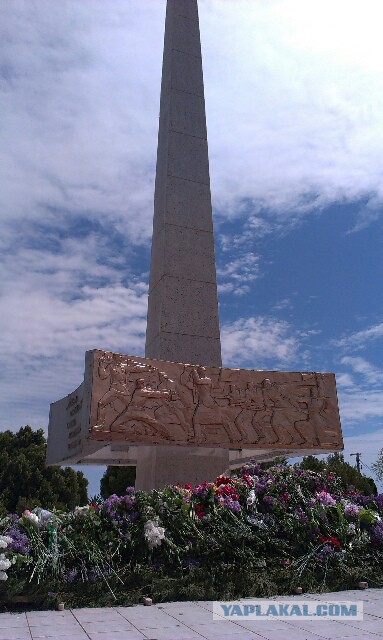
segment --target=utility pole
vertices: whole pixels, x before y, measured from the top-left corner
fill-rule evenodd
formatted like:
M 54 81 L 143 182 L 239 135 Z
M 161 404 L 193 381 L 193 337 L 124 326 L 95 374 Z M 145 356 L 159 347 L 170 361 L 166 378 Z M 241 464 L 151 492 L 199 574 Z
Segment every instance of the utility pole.
M 359 473 L 361 473 L 361 468 L 360 459 L 361 453 L 357 452 L 358 453 L 351 453 L 350 456 L 355 456 L 356 458 L 356 466 Z

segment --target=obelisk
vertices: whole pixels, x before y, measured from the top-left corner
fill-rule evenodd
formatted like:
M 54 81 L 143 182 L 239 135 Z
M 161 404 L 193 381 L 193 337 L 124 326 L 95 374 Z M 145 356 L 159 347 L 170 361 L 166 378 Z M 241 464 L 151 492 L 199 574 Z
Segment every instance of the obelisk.
M 145 356 L 150 358 L 202 365 L 221 366 L 221 353 L 208 150 L 203 75 L 197 0 L 167 0 L 157 156 L 152 246 Z M 137 463 L 137 488 L 147 489 L 173 482 L 198 482 L 222 473 L 229 465 L 228 450 L 191 448 L 186 451 L 176 447 L 152 447 L 140 447 Z
M 116 353 L 101 349 L 86 351 L 84 381 L 67 396 L 51 404 L 47 453 L 47 463 L 53 465 L 86 463 L 136 466 L 136 489 L 151 490 L 180 482 L 195 484 L 214 478 L 231 467 L 236 467 L 252 459 L 267 460 L 279 455 L 293 456 L 342 450 L 343 446 L 334 373 L 263 371 L 221 367 L 221 357 L 208 153 L 197 0 L 168 0 L 167 5 L 159 129 L 146 350 L 146 357 Z
M 189 363 L 221 366 L 221 355 L 210 182 L 203 79 L 197 0 L 168 0 L 165 31 L 154 208 L 153 233 L 145 356 L 153 358 Z

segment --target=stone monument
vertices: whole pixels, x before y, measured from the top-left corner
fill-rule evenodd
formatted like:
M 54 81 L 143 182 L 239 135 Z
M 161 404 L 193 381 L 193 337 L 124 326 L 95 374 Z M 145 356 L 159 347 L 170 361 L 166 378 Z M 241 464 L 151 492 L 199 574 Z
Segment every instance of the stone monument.
M 299 372 L 277 372 L 222 368 L 204 93 L 197 0 L 167 0 L 155 190 L 153 232 L 145 357 L 94 350 L 87 352 L 84 381 L 76 391 L 51 406 L 47 458 L 47 464 L 70 464 L 77 463 L 135 465 L 137 469 L 137 489 L 152 489 L 172 483 L 199 482 L 213 477 L 250 459 L 264 460 L 280 455 L 302 455 L 343 449 L 334 375 L 329 373 Z

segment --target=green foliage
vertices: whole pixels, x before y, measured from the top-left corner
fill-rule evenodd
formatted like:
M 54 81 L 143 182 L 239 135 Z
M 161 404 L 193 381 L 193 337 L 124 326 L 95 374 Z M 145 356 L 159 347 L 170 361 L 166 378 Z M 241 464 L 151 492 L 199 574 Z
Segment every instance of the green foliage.
M 108 466 L 106 471 L 101 479 L 100 488 L 100 494 L 104 499 L 113 494 L 120 495 L 124 495 L 127 487 L 135 485 L 135 481 L 136 471 L 135 467 L 113 466 Z
M 383 481 L 383 449 L 382 447 L 379 454 L 376 462 L 372 465 L 372 469 L 376 475 L 379 480 Z
M 383 587 L 383 496 L 368 496 L 344 489 L 342 480 L 331 472 L 306 470 L 297 465 L 280 464 L 265 470 L 255 463 L 243 469 L 238 477 L 221 476 L 214 482 L 205 482 L 197 486 L 170 486 L 149 492 L 136 491 L 132 487 L 122 496 L 112 495 L 70 512 L 36 510 L 21 517 L 11 515 L 0 519 L 0 535 L 6 561 L 7 580 L 0 584 L 0 606 L 15 595 L 30 595 L 36 606 L 51 607 L 60 601 L 69 606 L 112 606 L 137 603 L 144 594 L 158 602 L 175 599 L 230 599 L 288 594 L 300 585 L 305 591 L 315 592 L 353 588 L 358 581 L 365 580 L 373 587 Z
M 9 512 L 21 512 L 25 509 L 32 509 L 38 506 L 46 508 L 72 509 L 87 502 L 87 488 L 88 482 L 82 472 L 77 472 L 70 468 L 46 467 L 45 463 L 46 447 L 46 442 L 43 429 L 34 431 L 27 425 L 16 433 L 10 431 L 0 432 L 0 513 Z
M 321 473 L 325 472 L 329 473 L 333 473 L 339 477 L 345 490 L 353 488 L 365 495 L 377 495 L 377 489 L 376 485 L 372 478 L 368 477 L 361 473 L 353 466 L 344 460 L 343 454 L 339 453 L 335 453 L 328 456 L 326 460 L 321 460 L 311 455 L 304 458 L 300 464 L 300 468 Z

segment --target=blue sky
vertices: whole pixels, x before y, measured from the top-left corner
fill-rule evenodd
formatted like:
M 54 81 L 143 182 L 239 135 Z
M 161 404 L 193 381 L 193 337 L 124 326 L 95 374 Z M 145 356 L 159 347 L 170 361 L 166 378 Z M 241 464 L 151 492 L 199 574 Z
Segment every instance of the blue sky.
M 200 12 L 224 365 L 269 369 L 335 371 L 347 460 L 350 452 L 359 451 L 369 466 L 383 446 L 383 307 L 382 300 L 383 42 L 381 36 L 381 2 L 277 0 L 199 0 Z M 74 389 L 82 381 L 85 351 L 96 347 L 143 355 L 144 345 L 165 5 L 165 0 L 67 0 L 63 2 L 15 0 L 0 5 L 0 162 L 1 332 L 1 428 L 47 427 L 50 403 Z M 90 491 L 98 489 L 94 479 Z

